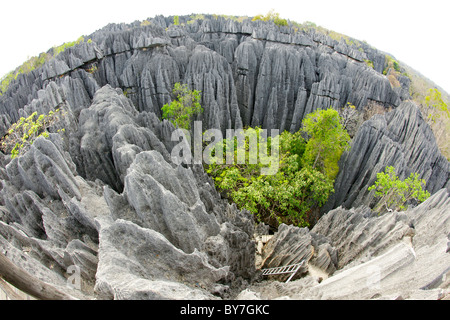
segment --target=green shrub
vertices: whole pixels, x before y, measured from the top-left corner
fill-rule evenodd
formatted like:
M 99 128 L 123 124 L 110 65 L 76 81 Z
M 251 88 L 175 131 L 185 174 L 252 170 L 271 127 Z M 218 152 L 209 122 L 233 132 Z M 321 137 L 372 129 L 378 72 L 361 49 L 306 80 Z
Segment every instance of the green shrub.
M 3 95 L 7 90 L 12 80 L 17 79 L 15 78 L 19 75 L 17 73 L 11 72 L 7 74 L 1 79 L 0 88 L 0 95 Z
M 191 24 L 198 20 L 204 20 L 205 18 L 205 16 L 201 14 L 194 14 L 196 15 L 192 15 L 191 14 L 190 19 L 187 23 L 187 24 Z
M 433 131 L 439 148 L 443 155 L 448 159 L 450 159 L 450 111 L 447 103 L 445 102 L 441 92 L 435 88 L 427 90 L 427 94 L 424 98 L 423 102 L 420 106 L 422 114 Z
M 385 69 L 383 70 L 383 74 L 386 75 L 388 74 L 389 70 L 390 69 L 392 69 L 396 71 L 394 72 L 401 73 L 402 73 L 402 70 L 398 61 L 393 58 L 392 56 L 388 55 L 386 55 L 385 58 Z
M 94 64 L 91 64 L 89 68 L 86 69 L 87 72 L 91 74 L 93 74 L 98 71 L 98 69 L 97 64 L 93 63 Z
M 373 61 L 369 60 L 370 59 L 366 59 L 364 60 L 367 66 L 373 69 L 374 69 L 374 65 Z
M 62 113 L 58 108 L 55 112 L 51 111 L 46 115 L 41 115 L 37 117 L 37 112 L 35 112 L 27 118 L 22 117 L 19 121 L 11 126 L 8 131 L 6 136 L 1 139 L 0 144 L 2 151 L 7 154 L 11 154 L 12 159 L 26 152 L 36 139 L 41 136 L 48 137 L 49 134 L 48 129 L 54 124 L 60 120 Z
M 374 209 L 375 211 L 380 212 L 384 210 L 404 210 L 406 205 L 409 201 L 414 200 L 420 203 L 426 200 L 430 195 L 430 193 L 424 189 L 426 183 L 423 179 L 419 179 L 418 173 L 411 173 L 410 177 L 402 181 L 396 174 L 395 168 L 391 166 L 387 166 L 384 172 L 377 173 L 377 178 L 374 184 L 367 189 L 370 191 L 375 190 L 375 197 L 381 198 L 378 204 Z
M 275 10 L 272 10 L 265 15 L 258 15 L 253 18 L 252 21 L 258 21 L 256 20 L 267 21 L 271 21 L 277 25 L 280 26 L 288 26 L 288 23 L 286 19 L 284 19 L 280 18 L 280 14 L 275 12 L 273 11 Z
M 55 57 L 59 54 L 63 52 L 67 49 L 83 42 L 84 42 L 84 37 L 81 37 L 76 40 L 77 41 L 69 42 L 65 43 L 59 46 L 54 47 L 53 50 L 53 56 Z
M 172 122 L 175 126 L 189 130 L 191 125 L 192 116 L 200 113 L 204 111 L 200 104 L 201 97 L 200 94 L 202 92 L 195 90 L 189 90 L 187 85 L 181 85 L 180 83 L 175 83 L 173 91 L 173 95 L 177 98 L 168 104 L 165 104 L 162 109 L 163 113 L 162 117 Z

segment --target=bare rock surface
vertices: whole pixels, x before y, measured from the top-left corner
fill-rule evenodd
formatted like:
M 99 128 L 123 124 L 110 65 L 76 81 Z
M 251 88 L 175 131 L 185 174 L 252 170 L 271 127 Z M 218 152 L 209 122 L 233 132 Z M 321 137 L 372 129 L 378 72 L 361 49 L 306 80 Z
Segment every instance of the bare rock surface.
M 274 299 L 287 296 L 292 299 L 427 299 L 436 300 L 448 295 L 450 289 L 447 277 L 449 273 L 450 257 L 448 248 L 450 227 L 450 198 L 446 189 L 442 189 L 422 204 L 404 212 L 394 212 L 379 216 L 366 216 L 360 215 L 365 210 L 347 210 L 340 208 L 334 210 L 325 215 L 311 231 L 311 236 L 316 232 L 328 239 L 330 245 L 337 251 L 338 267 L 336 271 L 321 279 L 312 267 L 303 278 L 288 283 L 263 281 L 248 288 L 241 296 L 265 299 Z M 307 243 L 302 248 L 294 247 L 292 256 L 309 248 Z M 270 254 L 276 255 L 271 246 L 266 247 L 262 250 L 269 250 Z M 298 229 L 297 233 L 307 234 L 307 230 Z M 278 249 L 281 255 L 285 251 Z M 301 245 L 298 240 L 294 245 Z M 283 237 L 275 235 L 275 239 Z M 292 235 L 288 239 L 296 239 Z
M 111 24 L 85 37 L 89 40 L 70 48 L 30 73 L 19 75 L 0 98 L 0 134 L 5 135 L 10 125 L 35 112 L 43 114 L 60 109 L 64 115 L 59 123 L 51 127 L 49 139 L 38 138 L 26 153 L 14 159 L 0 153 L 0 251 L 17 266 L 72 296 L 83 299 L 211 299 L 236 297 L 246 287 L 240 298 L 439 298 L 448 287 L 449 250 L 449 162 L 439 153 L 434 136 L 415 104 L 408 101 L 409 83 L 405 78 L 400 88 L 393 88 L 383 72 L 386 62 L 384 53 L 362 44 L 360 48 L 315 31 L 299 31 L 292 25 L 280 27 L 270 22 L 231 19 L 206 15 L 195 18 L 180 15 L 180 25 L 175 27 L 173 17 L 158 16 L 143 23 Z M 351 149 L 342 156 L 333 194 L 323 211 L 323 216 L 312 230 L 283 225 L 262 250 L 261 263 L 263 267 L 273 267 L 307 261 L 294 282 L 287 284 L 277 281 L 254 282 L 260 278 L 255 266 L 254 219 L 249 213 L 222 199 L 201 165 L 176 165 L 171 160 L 171 152 L 177 142 L 171 140 L 175 126 L 161 118 L 161 107 L 173 100 L 172 91 L 175 82 L 187 83 L 191 89 L 201 90 L 201 101 L 204 111 L 196 120 L 202 120 L 203 128 L 236 129 L 252 125 L 296 132 L 307 114 L 321 108 L 342 108 L 350 101 L 360 112 L 371 102 L 393 110 L 372 118 L 360 127 L 353 140 Z M 373 196 L 367 189 L 387 165 L 394 165 L 402 179 L 415 171 L 425 180 L 432 197 L 416 208 L 374 216 L 369 208 L 374 205 Z M 373 62 L 373 69 L 364 62 L 367 58 Z M 367 290 L 367 282 L 375 284 Z

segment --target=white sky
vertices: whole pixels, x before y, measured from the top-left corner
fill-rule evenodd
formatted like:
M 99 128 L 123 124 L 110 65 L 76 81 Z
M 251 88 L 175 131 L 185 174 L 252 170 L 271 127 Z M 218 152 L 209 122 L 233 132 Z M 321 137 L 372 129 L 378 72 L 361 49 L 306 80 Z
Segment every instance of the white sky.
M 7 0 L 1 2 L 0 11 L 1 48 L 0 53 L 0 77 L 24 62 L 27 58 L 48 50 L 52 46 L 75 40 L 82 35 L 88 35 L 108 24 L 141 20 L 161 14 L 166 16 L 197 13 L 253 16 L 259 14 L 264 14 L 273 9 L 284 18 L 299 22 L 310 21 L 324 27 L 360 40 L 364 40 L 376 48 L 390 53 L 398 59 L 411 66 L 450 93 L 450 38 L 450 13 L 446 0 L 411 0 L 407 1 L 391 0 L 364 1 L 350 0 L 269 0 L 254 1 L 236 0 L 215 1 L 177 0 L 142 1 L 134 0 L 109 1 L 89 0 L 64 1 L 60 0 L 37 0 L 31 1 Z

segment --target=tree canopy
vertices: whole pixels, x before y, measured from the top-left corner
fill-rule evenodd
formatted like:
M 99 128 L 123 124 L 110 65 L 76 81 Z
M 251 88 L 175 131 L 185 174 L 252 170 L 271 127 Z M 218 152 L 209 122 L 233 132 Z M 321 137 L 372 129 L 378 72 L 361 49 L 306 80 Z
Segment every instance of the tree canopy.
M 175 83 L 173 91 L 173 95 L 177 98 L 170 103 L 164 105 L 162 109 L 163 113 L 163 119 L 167 119 L 180 128 L 190 130 L 191 124 L 192 116 L 200 113 L 204 111 L 200 104 L 201 97 L 200 95 L 200 91 L 194 90 L 190 90 L 186 84 Z
M 303 121 L 302 131 L 309 137 L 303 157 L 303 164 L 318 170 L 331 179 L 334 179 L 339 171 L 338 162 L 343 152 L 348 148 L 350 139 L 349 135 L 342 125 L 340 116 L 336 110 L 331 108 L 326 110 L 319 109 L 315 112 L 308 115 Z
M 205 167 L 207 172 L 213 177 L 216 187 L 240 207 L 248 210 L 253 213 L 258 220 L 275 227 L 281 223 L 292 224 L 302 227 L 311 225 L 314 221 L 314 217 L 320 207 L 324 205 L 330 194 L 334 192 L 333 183 L 338 170 L 338 162 L 350 139 L 340 122 L 341 118 L 334 109 L 319 110 L 308 116 L 303 121 L 303 129 L 295 133 L 284 132 L 278 137 L 279 143 L 278 171 L 270 175 L 261 175 L 259 169 L 265 164 L 261 161 L 252 164 L 249 160 L 249 147 L 250 135 L 247 135 L 244 148 L 247 155 L 245 164 L 228 163 L 220 164 L 213 162 Z M 273 147 L 271 138 L 266 139 L 258 139 L 258 150 L 269 150 Z M 235 140 L 224 140 L 224 147 L 237 157 L 237 144 Z M 257 133 L 259 138 L 260 128 L 249 128 Z

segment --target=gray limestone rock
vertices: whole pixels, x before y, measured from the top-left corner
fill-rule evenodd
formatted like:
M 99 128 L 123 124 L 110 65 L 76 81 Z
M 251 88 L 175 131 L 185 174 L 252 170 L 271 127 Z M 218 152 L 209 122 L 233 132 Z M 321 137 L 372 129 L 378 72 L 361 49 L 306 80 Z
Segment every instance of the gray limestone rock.
M 251 214 L 222 199 L 201 165 L 177 166 L 171 161 L 171 151 L 177 142 L 170 140 L 175 127 L 161 117 L 161 107 L 172 100 L 172 88 L 177 81 L 201 91 L 203 111 L 196 119 L 203 121 L 203 129 L 214 128 L 223 130 L 251 125 L 297 132 L 305 115 L 320 108 L 342 108 L 348 101 L 361 110 L 370 102 L 393 108 L 392 112 L 374 117 L 361 126 L 352 143 L 352 148 L 342 157 L 333 195 L 325 207 L 323 216 L 313 230 L 282 226 L 264 250 L 264 266 L 271 267 L 307 260 L 309 264 L 298 274 L 307 276 L 279 289 L 281 296 L 334 298 L 386 296 L 400 292 L 405 297 L 438 296 L 424 288 L 441 289 L 445 282 L 442 278 L 448 267 L 448 196 L 444 188 L 449 188 L 449 162 L 439 153 L 433 134 L 415 105 L 408 101 L 410 83 L 406 77 L 399 77 L 401 87 L 393 89 L 384 72 L 385 54 L 364 44 L 352 45 L 343 40 L 337 41 L 315 30 L 302 31 L 292 24 L 280 27 L 271 22 L 232 19 L 206 15 L 197 17 L 179 16 L 181 25 L 173 26 L 174 17 L 156 17 L 145 23 L 111 24 L 85 37 L 87 41 L 68 49 L 36 70 L 18 76 L 0 98 L 0 131 L 4 134 L 11 124 L 35 112 L 41 115 L 59 108 L 65 113 L 61 123 L 51 128 L 50 139 L 38 138 L 26 154 L 12 160 L 7 154 L 0 157 L 0 248 L 12 262 L 41 279 L 80 298 L 149 299 L 214 299 L 255 276 L 254 222 Z M 420 206 L 405 213 L 391 213 L 374 218 L 368 207 L 376 204 L 367 188 L 375 181 L 376 174 L 389 165 L 395 166 L 402 179 L 414 171 L 427 181 L 427 188 L 434 196 Z M 381 283 L 386 283 L 389 289 L 363 293 L 365 267 L 375 266 L 388 273 L 381 275 Z M 66 286 L 73 266 L 80 268 L 81 291 Z M 316 270 L 322 275 L 338 277 L 317 287 Z M 395 291 L 399 279 L 405 280 L 404 286 Z M 365 58 L 373 61 L 374 69 L 366 66 Z M 347 289 L 340 294 L 335 290 L 340 284 Z M 421 288 L 413 284 L 413 276 L 420 280 Z M 353 291 L 348 281 L 359 284 Z M 426 260 L 433 266 L 426 273 Z M 415 255 L 411 255 L 411 237 Z
M 300 228 L 283 224 L 279 228 L 277 232 L 262 249 L 262 269 L 269 268 L 273 268 L 287 266 L 300 263 L 303 261 L 305 262 L 292 279 L 293 280 L 298 279 L 308 273 L 311 268 L 319 269 L 324 273 L 330 275 L 338 268 L 338 259 L 336 249 L 330 244 L 330 240 L 318 234 L 312 232 L 307 228 Z M 290 277 L 290 273 L 286 275 L 275 276 L 276 279 L 285 280 Z
M 196 250 L 189 254 L 175 247 L 161 234 L 153 230 L 139 227 L 131 222 L 118 219 L 114 222 L 99 221 L 100 230 L 99 263 L 96 276 L 96 290 L 100 297 L 111 299 L 184 299 L 190 298 L 194 299 L 210 299 L 214 297 L 207 291 L 213 284 L 227 276 L 228 268 L 215 268 L 208 263 L 206 255 Z
M 322 212 L 324 212 L 342 205 L 348 208 L 363 205 L 375 205 L 373 195 L 374 191 L 369 192 L 368 188 L 375 182 L 377 173 L 382 171 L 388 166 L 393 166 L 401 179 L 407 178 L 411 173 L 415 172 L 419 174 L 420 178 L 426 180 L 426 189 L 432 194 L 445 187 L 449 180 L 450 164 L 439 151 L 433 134 L 430 127 L 426 124 L 417 106 L 410 102 L 405 102 L 398 108 L 383 115 L 378 115 L 363 124 L 360 128 L 352 142 L 351 149 L 343 155 L 340 161 L 340 170 L 335 182 L 335 193 L 329 199 Z
M 311 231 L 299 229 L 288 238 L 287 242 L 295 238 L 294 234 L 298 234 L 297 239 L 308 239 L 308 234 L 312 237 L 319 235 L 329 242 L 325 243 L 336 250 L 338 254 L 337 270 L 332 274 L 321 273 L 322 279 L 317 279 L 317 273 L 312 272 L 301 279 L 287 283 L 273 282 L 252 283 L 240 296 L 256 297 L 260 299 L 275 299 L 287 296 L 292 299 L 330 299 L 335 300 L 350 299 L 354 300 L 383 299 L 440 299 L 448 293 L 448 282 L 445 278 L 449 271 L 450 256 L 446 250 L 450 225 L 450 198 L 447 189 L 442 189 L 426 201 L 415 208 L 402 212 L 395 212 L 379 216 L 371 215 L 369 207 L 349 210 L 339 208 L 322 217 L 319 222 Z M 284 253 L 288 253 L 288 248 L 292 248 L 291 256 L 300 251 L 297 245 L 302 242 L 297 241 L 285 246 Z M 283 242 L 276 244 L 282 249 Z M 289 229 L 285 227 L 284 234 Z

